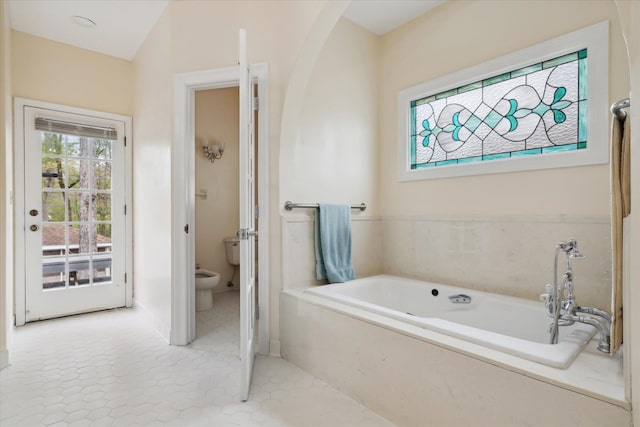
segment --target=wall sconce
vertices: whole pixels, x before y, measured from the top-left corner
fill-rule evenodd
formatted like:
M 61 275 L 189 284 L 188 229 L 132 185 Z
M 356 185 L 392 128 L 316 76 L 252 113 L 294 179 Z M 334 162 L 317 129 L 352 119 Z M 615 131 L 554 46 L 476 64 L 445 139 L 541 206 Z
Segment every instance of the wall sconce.
M 212 163 L 216 160 L 221 158 L 223 154 L 224 150 L 224 142 L 219 142 L 221 143 L 216 142 L 210 146 L 208 138 L 205 138 L 205 141 L 203 145 L 203 149 L 205 157 Z

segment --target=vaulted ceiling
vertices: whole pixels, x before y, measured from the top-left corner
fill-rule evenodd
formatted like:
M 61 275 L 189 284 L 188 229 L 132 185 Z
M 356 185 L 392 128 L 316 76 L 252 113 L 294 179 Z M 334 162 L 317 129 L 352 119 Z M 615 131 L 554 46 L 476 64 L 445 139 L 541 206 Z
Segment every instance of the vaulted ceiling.
M 148 34 L 154 26 L 170 0 L 9 0 L 12 28 L 16 30 L 96 52 L 131 61 Z M 382 35 L 442 4 L 446 0 L 353 0 L 344 15 L 348 19 L 376 34 Z

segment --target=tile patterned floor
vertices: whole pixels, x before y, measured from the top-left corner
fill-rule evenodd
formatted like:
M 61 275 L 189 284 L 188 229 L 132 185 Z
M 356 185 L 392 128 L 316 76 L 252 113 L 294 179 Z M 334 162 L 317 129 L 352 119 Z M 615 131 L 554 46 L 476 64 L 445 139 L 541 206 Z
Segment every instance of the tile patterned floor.
M 57 426 L 198 426 L 293 427 L 385 427 L 393 425 L 348 397 L 282 359 L 258 356 L 255 363 L 253 384 L 249 402 L 239 402 L 239 333 L 238 292 L 217 293 L 214 310 L 197 313 L 198 340 L 188 347 L 168 346 L 136 310 L 126 309 L 46 321 L 18 328 L 14 336 L 13 364 L 0 372 L 0 423 L 1 427 Z

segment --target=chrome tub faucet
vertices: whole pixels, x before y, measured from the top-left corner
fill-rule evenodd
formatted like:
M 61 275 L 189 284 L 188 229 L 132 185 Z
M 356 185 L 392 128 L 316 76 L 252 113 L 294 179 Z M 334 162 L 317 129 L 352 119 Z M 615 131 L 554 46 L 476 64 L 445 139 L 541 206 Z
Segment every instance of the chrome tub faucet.
M 586 307 L 577 305 L 574 290 L 572 260 L 585 258 L 579 251 L 577 243 L 574 239 L 567 242 L 561 242 L 556 246 L 554 256 L 554 277 L 553 284 L 546 284 L 546 292 L 540 295 L 540 299 L 544 302 L 548 314 L 553 320 L 549 328 L 550 344 L 558 344 L 559 327 L 571 325 L 577 322 L 592 325 L 597 329 L 599 336 L 598 350 L 605 353 L 610 353 L 611 315 L 605 311 L 594 307 Z M 566 257 L 566 270 L 562 277 L 562 283 L 558 282 L 558 256 L 563 251 Z

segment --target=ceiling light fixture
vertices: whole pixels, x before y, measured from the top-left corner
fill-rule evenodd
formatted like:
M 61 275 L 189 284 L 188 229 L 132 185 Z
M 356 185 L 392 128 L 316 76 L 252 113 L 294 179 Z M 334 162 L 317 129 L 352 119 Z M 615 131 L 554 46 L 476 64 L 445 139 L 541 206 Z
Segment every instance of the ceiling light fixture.
M 86 17 L 78 15 L 75 15 L 70 17 L 73 22 L 78 25 L 82 27 L 89 28 L 93 28 L 97 27 L 97 26 L 96 22 Z

